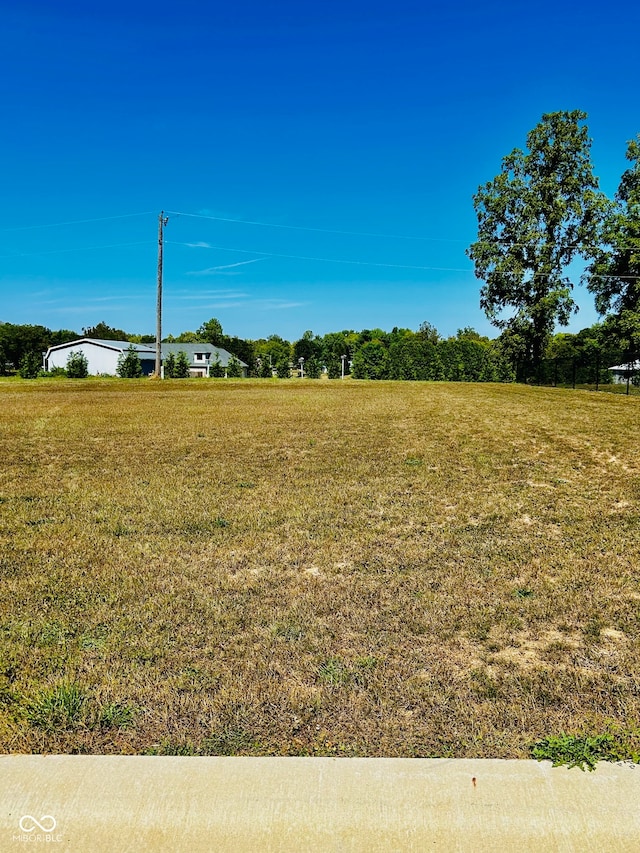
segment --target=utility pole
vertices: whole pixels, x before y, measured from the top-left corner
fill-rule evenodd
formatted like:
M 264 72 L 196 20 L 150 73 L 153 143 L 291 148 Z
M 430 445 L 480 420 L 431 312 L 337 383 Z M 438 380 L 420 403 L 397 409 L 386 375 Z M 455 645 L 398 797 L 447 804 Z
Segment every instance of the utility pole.
M 164 210 L 159 213 L 158 228 L 158 253 L 157 276 L 157 300 L 156 323 L 156 348 L 155 371 L 156 377 L 161 378 L 161 366 L 162 362 L 161 351 L 162 327 L 162 293 L 163 271 L 163 236 L 164 228 L 168 221 L 168 217 L 164 217 Z

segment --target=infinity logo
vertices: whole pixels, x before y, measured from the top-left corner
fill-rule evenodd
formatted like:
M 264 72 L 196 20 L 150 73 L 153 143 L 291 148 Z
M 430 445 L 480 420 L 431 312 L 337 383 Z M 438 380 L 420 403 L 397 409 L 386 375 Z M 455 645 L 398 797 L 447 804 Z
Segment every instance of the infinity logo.
M 19 825 L 21 830 L 25 833 L 30 834 L 37 828 L 46 833 L 51 833 L 55 830 L 57 823 L 54 817 L 49 815 L 42 816 L 39 821 L 30 815 L 24 815 L 20 820 Z

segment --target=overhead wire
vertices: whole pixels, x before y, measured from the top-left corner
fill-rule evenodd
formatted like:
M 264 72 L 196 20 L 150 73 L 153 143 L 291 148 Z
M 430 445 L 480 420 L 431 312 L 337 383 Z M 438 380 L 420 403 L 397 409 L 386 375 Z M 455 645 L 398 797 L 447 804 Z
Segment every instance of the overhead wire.
M 460 238 L 441 237 L 373 232 L 365 232 L 349 230 L 332 229 L 309 226 L 294 225 L 212 215 L 168 210 L 166 213 L 173 216 L 180 216 L 210 220 L 234 224 L 239 224 L 281 229 L 320 233 L 388 239 L 395 239 L 431 242 L 468 243 L 468 241 Z M 513 246 L 525 246 L 529 243 L 525 241 L 519 242 L 508 239 L 497 238 L 493 240 L 479 240 L 474 242 L 484 242 L 492 244 L 498 244 L 507 243 Z M 639 248 L 631 244 L 620 244 L 615 248 Z M 600 248 L 596 244 L 583 247 L 585 248 Z M 567 244 L 557 243 L 558 246 L 568 246 L 574 244 Z
M 81 251 L 87 251 L 143 245 L 153 245 L 153 242 L 149 240 L 111 244 L 96 246 L 90 246 L 61 249 L 45 250 L 33 252 L 22 252 L 18 251 L 12 254 L 4 255 L 0 255 L 0 259 L 16 258 L 55 254 L 70 253 Z
M 399 264 L 351 259 L 343 259 L 269 252 L 212 245 L 165 240 L 166 243 L 191 247 L 258 255 L 265 258 L 270 257 L 296 260 L 398 269 L 405 269 L 427 271 L 473 273 L 473 269 L 424 265 Z M 397 234 L 385 234 L 377 232 L 365 232 L 283 224 L 210 215 L 167 210 L 166 213 L 173 216 L 180 216 L 247 225 L 319 233 L 336 234 L 340 235 L 436 242 L 467 242 L 459 239 Z M 0 233 L 91 223 L 153 215 L 153 210 L 137 213 L 123 214 L 35 225 L 0 228 Z M 16 252 L 0 256 L 3 259 L 106 249 L 138 245 L 150 244 L 150 240 L 65 249 L 44 250 L 33 252 Z M 599 274 L 591 278 L 638 280 L 640 276 L 614 276 Z M 505 241 L 499 239 L 495 241 L 485 241 L 500 243 Z M 533 278 L 545 275 L 533 273 Z
M 385 234 L 373 232 L 363 232 L 284 224 L 216 216 L 205 214 L 198 214 L 173 211 L 165 211 L 170 215 L 191 217 L 231 223 L 282 229 L 353 236 L 423 241 L 465 243 L 466 241 L 456 238 L 445 238 L 409 235 L 403 234 Z
M 49 228 L 105 221 L 143 216 L 151 215 L 154 211 L 147 211 L 147 212 L 116 215 L 110 216 L 60 222 L 21 226 L 17 226 L 6 228 L 0 228 L 0 232 L 8 232 L 26 230 L 32 230 L 42 228 Z
M 207 243 L 196 243 L 165 240 L 165 244 L 178 245 L 187 247 L 255 255 L 278 258 L 352 265 L 381 267 L 386 268 L 419 270 L 426 271 L 458 272 L 475 274 L 474 270 L 469 268 L 438 267 L 434 266 L 395 264 L 360 260 L 331 258 L 312 256 L 303 256 L 290 254 L 265 252 L 260 250 L 220 246 Z M 594 275 L 593 278 L 610 279 L 622 278 L 629 279 L 636 279 L 640 276 L 618 276 Z M 543 273 L 533 273 L 532 278 L 548 277 Z M 518 275 L 514 272 L 505 272 L 501 275 Z
M 199 244 L 166 240 L 164 241 L 169 244 L 186 246 L 192 248 L 201 248 L 222 251 L 234 252 L 278 258 L 331 263 L 391 268 L 433 271 L 474 272 L 467 268 L 454 268 L 413 265 L 395 264 L 360 260 L 331 258 L 311 256 L 303 256 L 291 254 L 266 252 L 258 250 L 243 249 L 206 244 Z

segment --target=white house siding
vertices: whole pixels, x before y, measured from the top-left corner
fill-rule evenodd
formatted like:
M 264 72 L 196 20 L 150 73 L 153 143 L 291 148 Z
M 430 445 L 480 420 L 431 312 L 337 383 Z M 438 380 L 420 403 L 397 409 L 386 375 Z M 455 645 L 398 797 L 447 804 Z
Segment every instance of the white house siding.
M 87 358 L 89 373 L 93 375 L 105 374 L 116 375 L 118 358 L 122 352 L 118 349 L 111 349 L 88 342 L 76 342 L 51 351 L 47 359 L 49 371 L 57 367 L 65 368 L 70 352 L 82 353 Z

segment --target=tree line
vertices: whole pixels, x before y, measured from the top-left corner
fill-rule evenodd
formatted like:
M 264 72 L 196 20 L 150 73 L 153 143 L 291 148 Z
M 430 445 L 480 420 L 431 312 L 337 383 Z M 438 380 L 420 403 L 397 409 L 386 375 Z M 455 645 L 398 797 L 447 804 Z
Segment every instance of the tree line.
M 444 338 L 433 325 L 424 321 L 417 330 L 395 327 L 390 332 L 381 329 L 347 330 L 319 335 L 307 330 L 298 340 L 289 341 L 276 334 L 254 340 L 225 335 L 219 320 L 211 318 L 194 331 L 186 331 L 177 336 L 167 336 L 165 342 L 211 344 L 232 354 L 228 368 L 217 370 L 214 362 L 210 369 L 210 376 L 242 376 L 241 361 L 248 366 L 247 376 L 289 378 L 302 375 L 313 380 L 325 374 L 331 379 L 349 375 L 356 379 L 373 379 L 487 382 L 525 379 L 520 337 L 508 328 L 493 340 L 469 327 L 459 329 L 455 335 Z M 42 353 L 50 346 L 85 337 L 153 344 L 154 336 L 129 333 L 101 322 L 95 327 L 83 328 L 81 336 L 70 330 L 52 331 L 42 326 L 0 323 L 0 374 L 10 373 L 13 365 L 25 379 L 42 375 Z M 560 333 L 550 336 L 545 345 L 543 360 L 553 361 L 554 379 L 570 383 L 572 370 L 594 362 L 597 354 L 602 370 L 601 381 L 607 381 L 606 367 L 620 362 L 624 355 L 606 323 L 592 326 L 576 334 Z M 57 368 L 49 374 L 82 379 L 89 372 L 86 358 L 80 353 L 71 353 L 65 369 Z M 186 353 L 168 354 L 164 364 L 166 377 L 185 378 L 190 374 Z M 123 353 L 118 366 L 118 375 L 128 378 L 140 376 L 142 371 L 136 350 L 132 347 Z

